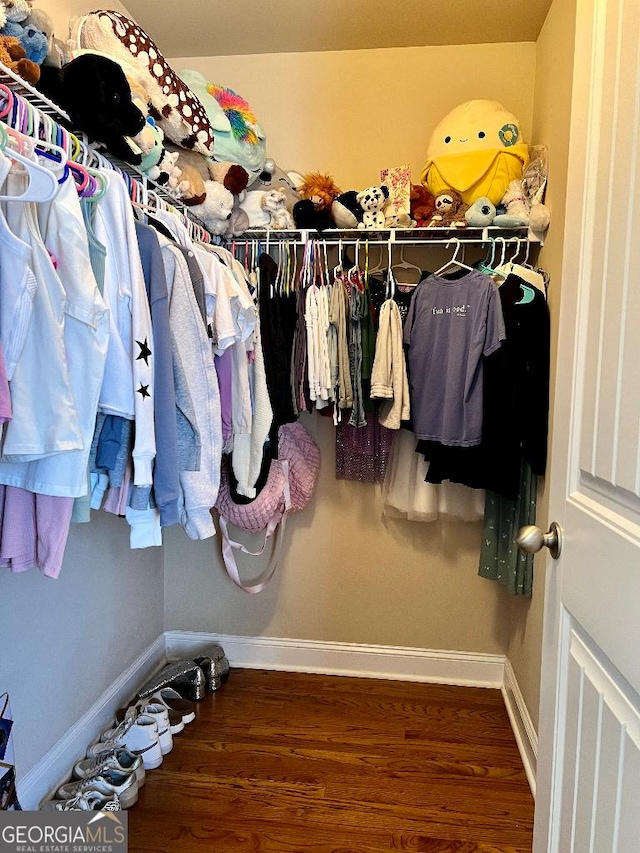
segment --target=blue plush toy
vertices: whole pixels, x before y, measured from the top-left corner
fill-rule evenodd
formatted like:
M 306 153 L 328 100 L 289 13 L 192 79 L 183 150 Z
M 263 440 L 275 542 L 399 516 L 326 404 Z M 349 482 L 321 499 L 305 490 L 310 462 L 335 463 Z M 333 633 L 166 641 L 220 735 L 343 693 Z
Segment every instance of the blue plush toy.
M 4 10 L 6 14 L 6 22 L 0 31 L 0 34 L 18 38 L 26 53 L 26 58 L 40 65 L 42 64 L 47 55 L 49 46 L 47 35 L 35 26 L 29 19 L 32 10 L 31 3 L 27 0 L 12 0 L 11 5 L 3 1 Z

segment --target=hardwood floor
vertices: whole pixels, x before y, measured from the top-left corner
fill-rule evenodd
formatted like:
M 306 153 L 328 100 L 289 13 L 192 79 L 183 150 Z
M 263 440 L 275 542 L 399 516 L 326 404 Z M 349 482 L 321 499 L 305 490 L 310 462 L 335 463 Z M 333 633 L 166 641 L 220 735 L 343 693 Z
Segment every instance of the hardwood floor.
M 496 690 L 252 670 L 233 670 L 223 688 L 197 704 L 197 719 L 175 738 L 175 745 L 160 769 L 149 772 L 137 805 L 129 811 L 129 853 L 377 853 L 381 851 L 411 851 L 415 853 L 527 853 L 532 849 L 533 801 L 500 692 Z

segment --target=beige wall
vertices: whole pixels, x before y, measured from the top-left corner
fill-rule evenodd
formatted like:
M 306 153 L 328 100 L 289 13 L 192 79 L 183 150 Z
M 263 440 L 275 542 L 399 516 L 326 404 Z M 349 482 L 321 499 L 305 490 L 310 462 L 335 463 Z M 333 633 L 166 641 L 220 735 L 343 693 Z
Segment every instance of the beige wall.
M 551 210 L 552 222 L 545 245 L 540 253 L 540 263 L 551 275 L 549 302 L 552 328 L 551 398 L 552 402 L 556 369 L 557 332 L 562 284 L 561 277 L 563 249 L 565 205 L 573 65 L 573 49 L 575 22 L 575 0 L 554 0 L 537 43 L 533 130 L 534 139 L 543 141 L 548 145 L 550 162 L 548 191 L 546 201 Z M 534 593 L 532 601 L 510 600 L 511 634 L 507 653 L 512 663 L 529 710 L 537 727 L 540 686 L 540 670 L 546 553 L 536 558 Z M 549 523 L 547 478 L 541 488 L 538 509 L 538 524 L 543 527 Z M 553 412 L 550 414 L 550 435 Z
M 380 168 L 410 162 L 414 179 L 418 180 L 430 134 L 437 122 L 458 103 L 475 98 L 497 99 L 520 118 L 527 138 L 531 131 L 535 46 L 532 42 L 503 45 L 473 45 L 383 49 L 319 53 L 298 53 L 170 59 L 174 69 L 189 68 L 201 71 L 209 80 L 232 88 L 249 101 L 266 132 L 268 153 L 285 170 L 329 172 L 343 189 L 361 189 L 379 182 Z
M 86 14 L 91 11 L 107 8 L 128 15 L 130 14 L 125 6 L 118 0 L 110 0 L 109 4 L 105 5 L 98 2 L 92 4 L 86 0 L 50 0 L 46 3 L 36 3 L 36 6 L 40 6 L 46 10 L 53 20 L 55 36 L 65 42 L 69 35 L 69 22 L 72 17 Z

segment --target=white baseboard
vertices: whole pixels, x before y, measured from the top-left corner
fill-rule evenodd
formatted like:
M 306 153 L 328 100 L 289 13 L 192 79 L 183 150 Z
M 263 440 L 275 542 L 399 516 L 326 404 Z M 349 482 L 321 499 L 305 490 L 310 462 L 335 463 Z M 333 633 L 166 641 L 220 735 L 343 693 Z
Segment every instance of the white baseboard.
M 502 686 L 502 693 L 529 784 L 534 798 L 536 794 L 536 784 L 538 737 L 511 663 L 507 658 L 505 662 L 504 675 L 504 682 Z
M 505 657 L 501 655 L 482 654 L 450 651 L 438 651 L 407 647 L 384 646 L 261 637 L 250 637 L 181 631 L 165 632 L 167 659 L 190 657 L 209 643 L 219 643 L 223 648 L 231 666 L 241 668 L 254 668 L 388 679 L 498 688 L 502 688 Z
M 67 732 L 18 783 L 18 795 L 22 808 L 26 810 L 37 809 L 40 801 L 68 776 L 74 762 L 83 757 L 82 752 L 103 731 L 111 724 L 115 710 L 128 702 L 138 687 L 165 661 L 165 635 L 161 636 L 141 653 L 121 675 L 76 722 Z

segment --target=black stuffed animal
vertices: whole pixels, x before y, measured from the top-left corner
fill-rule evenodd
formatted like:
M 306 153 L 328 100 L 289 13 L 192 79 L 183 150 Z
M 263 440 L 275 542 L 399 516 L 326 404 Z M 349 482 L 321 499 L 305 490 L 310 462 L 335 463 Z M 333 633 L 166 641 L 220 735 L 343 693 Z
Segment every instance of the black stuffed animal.
M 106 57 L 90 54 L 83 54 L 61 68 L 42 66 L 38 89 L 67 112 L 71 120 L 71 129 L 83 131 L 91 140 L 104 143 L 110 153 L 116 157 L 136 165 L 140 164 L 142 155 L 134 153 L 124 137 L 132 137 L 141 131 L 145 123 L 145 118 L 142 113 L 132 102 L 130 86 L 121 67 L 115 62 Z
M 331 212 L 336 225 L 339 229 L 357 229 L 360 222 L 363 222 L 364 211 L 357 199 L 358 193 L 354 190 L 349 190 L 336 197 L 332 203 Z
M 314 230 L 319 232 L 336 226 L 329 210 L 325 209 L 317 210 L 311 199 L 304 199 L 294 204 L 292 212 L 296 228 L 308 230 Z

